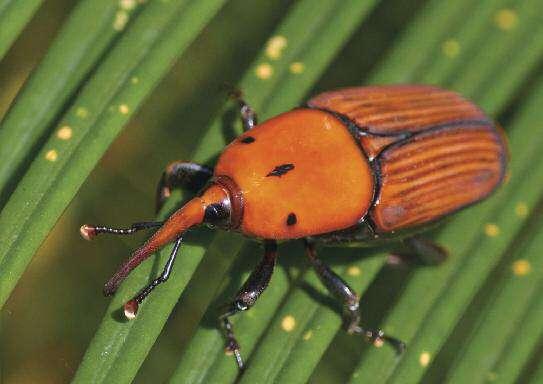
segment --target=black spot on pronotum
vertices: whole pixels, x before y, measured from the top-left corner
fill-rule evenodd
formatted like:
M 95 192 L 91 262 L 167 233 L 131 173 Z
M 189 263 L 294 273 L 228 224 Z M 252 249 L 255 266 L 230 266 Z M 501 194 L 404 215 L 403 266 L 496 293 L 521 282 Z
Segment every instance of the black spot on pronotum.
M 240 141 L 245 144 L 249 144 L 254 142 L 255 140 L 255 138 L 251 136 L 247 136 L 240 140 Z
M 297 218 L 295 214 L 294 213 L 290 213 L 287 218 L 286 223 L 289 226 L 291 226 L 297 223 Z
M 271 172 L 266 175 L 268 177 L 273 176 L 277 176 L 279 177 L 294 169 L 294 165 L 292 164 L 283 164 L 275 167 Z

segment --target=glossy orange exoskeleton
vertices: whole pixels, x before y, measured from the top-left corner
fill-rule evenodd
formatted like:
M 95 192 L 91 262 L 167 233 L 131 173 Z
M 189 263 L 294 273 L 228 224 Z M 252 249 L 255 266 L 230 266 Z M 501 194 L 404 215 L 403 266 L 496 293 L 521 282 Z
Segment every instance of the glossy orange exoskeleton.
M 344 281 L 316 257 L 315 243 L 373 245 L 384 241 L 401 240 L 414 253 L 428 261 L 443 259 L 443 249 L 418 237 L 419 232 L 448 215 L 483 199 L 498 187 L 504 178 L 507 159 L 507 150 L 504 134 L 477 106 L 453 92 L 421 85 L 346 88 L 318 95 L 302 106 L 257 125 L 254 111 L 238 96 L 245 132 L 225 148 L 214 169 L 188 162 L 173 162 L 164 173 L 157 192 L 157 207 L 161 206 L 174 187 L 184 187 L 201 192 L 163 222 L 136 223 L 126 230 L 86 225 L 80 229 L 87 240 L 101 233 L 129 234 L 144 228 L 160 227 L 150 239 L 127 260 L 105 286 L 105 295 L 112 295 L 131 270 L 165 244 L 175 241 L 175 246 L 162 274 L 125 305 L 125 316 L 134 318 L 139 305 L 154 288 L 168 278 L 183 235 L 190 228 L 204 223 L 214 227 L 238 231 L 249 237 L 262 240 L 265 246 L 265 256 L 220 319 L 227 338 L 227 351 L 233 353 L 240 368 L 244 366 L 229 317 L 252 306 L 269 283 L 276 260 L 276 244 L 277 240 L 304 239 L 310 262 L 328 290 L 343 302 L 345 309 L 345 324 L 348 332 L 361 335 L 374 342 L 388 341 L 399 350 L 403 350 L 403 343 L 378 331 L 366 330 L 359 325 L 358 297 Z

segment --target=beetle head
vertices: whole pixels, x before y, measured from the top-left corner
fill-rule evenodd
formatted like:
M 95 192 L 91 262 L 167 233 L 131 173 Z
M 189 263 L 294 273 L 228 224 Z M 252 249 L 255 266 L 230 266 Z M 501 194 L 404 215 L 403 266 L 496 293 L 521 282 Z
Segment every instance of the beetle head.
M 233 180 L 225 176 L 219 176 L 214 178 L 208 188 L 204 190 L 201 196 L 205 205 L 203 222 L 210 227 L 214 228 L 229 229 L 237 229 L 241 222 L 243 211 L 243 202 L 242 193 Z

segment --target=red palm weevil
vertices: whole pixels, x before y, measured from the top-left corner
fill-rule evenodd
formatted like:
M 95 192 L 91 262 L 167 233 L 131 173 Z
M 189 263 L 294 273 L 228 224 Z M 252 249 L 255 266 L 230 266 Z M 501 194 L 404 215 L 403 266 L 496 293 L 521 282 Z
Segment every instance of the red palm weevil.
M 175 246 L 161 275 L 124 305 L 125 316 L 135 318 L 140 303 L 152 290 L 168 279 L 184 233 L 190 228 L 202 224 L 226 230 L 234 230 L 264 243 L 265 255 L 224 313 L 219 317 L 226 336 L 226 350 L 234 355 L 241 370 L 243 363 L 229 317 L 253 306 L 270 281 L 277 257 L 277 241 L 295 239 L 304 240 L 309 261 L 322 282 L 344 305 L 346 330 L 375 342 L 387 341 L 399 351 L 404 349 L 404 343 L 379 331 L 366 330 L 360 324 L 358 296 L 344 281 L 317 257 L 315 244 L 342 244 L 371 246 L 388 241 L 401 241 L 422 260 L 442 260 L 445 256 L 442 248 L 417 235 L 444 217 L 485 198 L 503 182 L 507 160 L 507 147 L 504 133 L 478 107 L 456 93 L 426 85 L 398 85 L 347 88 L 320 94 L 302 106 L 258 124 L 256 115 L 239 94 L 235 96 L 239 103 L 244 133 L 225 148 L 214 168 L 188 162 L 174 162 L 167 167 L 158 185 L 156 208 L 161 207 L 173 188 L 186 188 L 200 193 L 163 222 L 142 222 L 125 229 L 83 225 L 80 232 L 86 240 L 102 233 L 130 234 L 145 228 L 159 228 L 142 247 L 136 250 L 105 285 L 104 295 L 112 295 L 131 271 L 166 243 L 174 242 Z

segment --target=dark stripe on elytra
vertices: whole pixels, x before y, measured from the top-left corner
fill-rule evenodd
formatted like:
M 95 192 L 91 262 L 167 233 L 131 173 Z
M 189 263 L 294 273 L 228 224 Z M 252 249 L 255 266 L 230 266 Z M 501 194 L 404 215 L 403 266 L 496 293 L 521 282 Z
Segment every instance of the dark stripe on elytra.
M 240 140 L 241 143 L 248 144 L 253 143 L 255 140 L 255 138 L 251 136 L 247 136 Z
M 297 223 L 297 218 L 295 214 L 296 213 L 290 213 L 287 218 L 286 223 L 289 226 L 291 226 Z
M 295 168 L 293 164 L 283 164 L 275 167 L 271 172 L 266 175 L 267 177 L 274 176 L 280 177 Z

